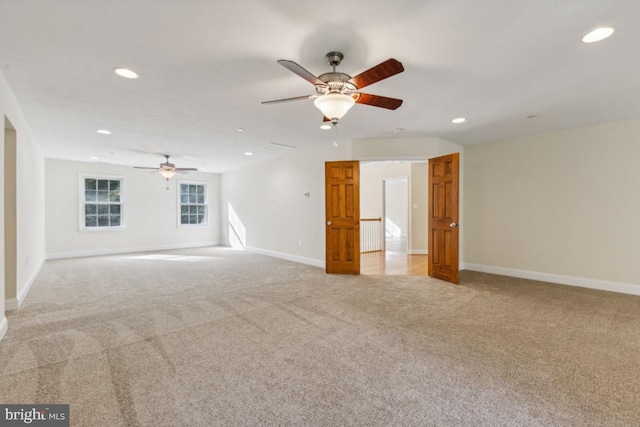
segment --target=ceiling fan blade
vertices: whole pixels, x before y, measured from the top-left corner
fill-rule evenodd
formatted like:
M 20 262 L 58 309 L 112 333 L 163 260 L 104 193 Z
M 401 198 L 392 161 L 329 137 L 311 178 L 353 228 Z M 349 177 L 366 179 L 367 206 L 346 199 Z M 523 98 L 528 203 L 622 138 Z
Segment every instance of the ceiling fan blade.
M 368 94 L 364 93 L 360 93 L 360 95 L 356 102 L 357 103 L 364 104 L 387 109 L 394 110 L 401 106 L 403 102 L 403 100 L 381 96 Z
M 315 97 L 317 96 L 315 95 L 307 95 L 303 96 L 296 97 L 281 99 L 277 100 L 267 101 L 262 102 L 262 104 L 272 104 L 286 102 L 299 100 L 308 99 Z
M 134 166 L 134 168 L 142 169 L 157 170 L 159 169 L 156 167 L 142 167 Z
M 194 171 L 198 171 L 198 169 L 196 168 L 175 168 L 175 171 L 180 173 L 181 172 L 187 172 Z
M 277 62 L 286 68 L 290 71 L 298 75 L 304 79 L 315 85 L 326 85 L 319 78 L 298 64 L 292 61 L 288 60 L 278 60 Z
M 352 83 L 359 89 L 361 89 L 367 86 L 392 76 L 404 71 L 403 65 L 395 59 L 391 58 L 357 75 L 349 80 Z

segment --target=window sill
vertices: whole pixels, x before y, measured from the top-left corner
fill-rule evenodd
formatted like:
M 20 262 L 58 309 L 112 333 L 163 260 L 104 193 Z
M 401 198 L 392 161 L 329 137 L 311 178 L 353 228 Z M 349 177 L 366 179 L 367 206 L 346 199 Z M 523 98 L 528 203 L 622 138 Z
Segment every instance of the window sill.
M 116 231 L 125 231 L 126 228 L 123 226 L 119 227 L 81 227 L 78 231 L 85 232 L 97 232 Z

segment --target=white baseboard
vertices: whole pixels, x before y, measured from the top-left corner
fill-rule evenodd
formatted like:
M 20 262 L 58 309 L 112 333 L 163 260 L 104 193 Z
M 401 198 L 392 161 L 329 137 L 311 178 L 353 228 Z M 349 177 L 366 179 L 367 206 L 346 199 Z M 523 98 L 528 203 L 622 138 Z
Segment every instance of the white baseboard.
M 174 244 L 138 247 L 107 249 L 84 251 L 62 252 L 47 254 L 47 259 L 52 260 L 57 259 L 96 256 L 122 254 L 129 253 L 156 251 L 164 250 L 181 249 L 215 246 L 219 246 L 221 242 L 206 242 L 196 243 Z
M 408 254 L 415 254 L 426 255 L 428 254 L 428 250 L 426 249 L 409 249 Z
M 247 247 L 246 250 L 250 252 L 269 256 L 273 257 L 287 260 L 318 267 L 325 268 L 325 261 L 283 253 L 259 248 L 251 247 Z
M 595 289 L 635 295 L 640 295 L 640 284 L 636 284 L 601 280 L 571 276 L 538 272 L 501 267 L 470 263 L 464 263 L 460 268 L 481 272 L 502 275 L 552 283 Z
M 26 283 L 24 287 L 20 292 L 17 298 L 5 299 L 5 311 L 14 311 L 19 309 L 22 305 L 42 268 L 45 262 L 44 258 L 33 272 Z
M 0 320 L 0 341 L 4 337 L 8 329 L 8 322 L 6 317 L 4 315 Z

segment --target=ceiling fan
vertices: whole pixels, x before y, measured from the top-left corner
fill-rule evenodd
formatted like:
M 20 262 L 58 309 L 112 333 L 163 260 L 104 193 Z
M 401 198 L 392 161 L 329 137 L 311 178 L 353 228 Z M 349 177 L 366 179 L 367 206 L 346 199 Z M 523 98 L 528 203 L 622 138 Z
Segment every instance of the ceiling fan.
M 403 65 L 395 59 L 391 58 L 353 77 L 347 74 L 335 70 L 345 56 L 340 52 L 328 52 L 325 57 L 328 64 L 333 67 L 333 71 L 322 74 L 317 77 L 295 62 L 287 60 L 277 60 L 279 64 L 313 84 L 318 94 L 262 102 L 262 104 L 271 104 L 298 100 L 315 98 L 314 104 L 324 115 L 324 121 L 330 121 L 334 126 L 355 103 L 364 104 L 394 110 L 401 106 L 403 101 L 398 99 L 363 93 L 359 91 L 363 88 L 404 71 Z
M 176 173 L 187 173 L 193 171 L 197 171 L 197 168 L 176 168 L 174 164 L 169 162 L 169 157 L 171 156 L 165 154 L 166 162 L 160 164 L 159 168 L 151 167 L 141 167 L 135 166 L 135 168 L 144 169 L 151 169 L 156 171 L 160 173 L 167 181 L 171 179 Z

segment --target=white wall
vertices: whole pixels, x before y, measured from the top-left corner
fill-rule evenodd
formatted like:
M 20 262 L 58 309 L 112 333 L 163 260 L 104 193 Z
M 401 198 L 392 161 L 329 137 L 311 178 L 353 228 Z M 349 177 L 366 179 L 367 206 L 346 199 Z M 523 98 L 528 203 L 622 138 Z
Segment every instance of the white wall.
M 15 98 L 2 73 L 0 73 L 0 117 L 6 117 L 16 130 L 17 142 L 16 171 L 17 193 L 16 200 L 17 222 L 16 226 L 18 243 L 16 256 L 17 266 L 16 276 L 17 280 L 16 287 L 17 298 L 7 301 L 9 307 L 5 307 L 4 297 L 0 307 L 3 314 L 5 308 L 15 309 L 24 298 L 38 273 L 45 259 L 44 206 L 44 159 L 26 120 Z M 4 225 L 4 180 L 0 186 L 2 193 L 1 199 L 3 204 L 0 210 Z M 2 238 L 2 252 L 0 256 L 4 264 L 4 232 Z M 2 283 L 1 295 L 5 295 L 4 279 Z M 4 136 L 2 145 L 0 152 L 4 153 Z M 2 160 L 0 164 L 4 164 L 4 154 Z M 0 336 L 2 327 L 0 323 Z
M 411 164 L 407 162 L 393 162 L 361 162 L 360 169 L 360 203 L 361 217 L 366 218 L 373 218 L 382 217 L 384 213 L 383 191 L 384 179 L 396 177 L 409 177 L 411 174 Z
M 404 139 L 365 139 L 353 141 L 353 158 L 359 160 L 424 160 L 457 152 L 461 154 L 461 165 L 463 160 L 462 157 L 463 147 L 459 145 L 437 138 L 408 138 Z
M 325 263 L 325 202 L 324 171 L 325 161 L 348 160 L 352 157 L 350 143 L 343 143 L 337 148 L 328 143 L 290 151 L 280 158 L 223 174 L 222 179 L 222 232 L 224 244 L 231 244 L 236 240 L 235 231 L 230 231 L 230 223 L 234 223 L 237 234 L 246 236 L 243 243 L 246 247 L 265 253 L 323 267 Z M 305 192 L 311 193 L 309 199 L 304 196 Z
M 140 250 L 156 250 L 181 247 L 216 245 L 220 243 L 220 174 L 194 173 L 179 175 L 167 182 L 158 174 L 136 168 L 100 163 L 80 162 L 46 159 L 46 251 L 49 258 L 128 252 Z M 124 177 L 124 230 L 80 230 L 79 191 L 79 177 L 81 173 Z M 208 184 L 209 218 L 207 227 L 178 227 L 177 184 L 180 180 L 204 182 Z
M 45 190 L 44 159 L 35 141 L 27 132 L 21 131 L 20 127 L 12 120 L 17 132 L 17 255 L 17 295 L 20 305 L 34 281 L 45 259 L 45 217 L 44 194 Z
M 386 231 L 386 236 L 390 236 L 407 238 L 409 230 L 408 211 L 409 196 L 408 187 L 408 176 L 402 179 L 390 180 L 385 180 L 385 211 Z
M 410 216 L 407 212 L 404 217 L 410 217 L 411 227 L 406 226 L 411 232 L 409 240 L 409 253 L 426 253 L 427 242 L 426 225 L 427 220 L 426 211 L 427 172 L 425 171 L 423 176 L 419 176 L 419 172 L 414 174 L 414 165 L 423 165 L 423 170 L 427 163 L 418 163 L 387 161 L 380 162 L 361 162 L 360 169 L 360 186 L 361 218 L 373 218 L 384 217 L 383 187 L 385 178 L 407 177 L 410 190 L 409 199 L 409 205 L 418 204 L 418 209 L 411 209 Z M 425 192 L 423 200 L 414 200 L 414 196 L 421 198 L 421 189 Z M 417 235 L 424 232 L 424 236 Z
M 544 134 L 466 147 L 464 167 L 464 201 L 465 211 L 464 258 L 469 268 L 565 283 L 636 293 L 640 293 L 640 264 L 638 260 L 640 236 L 640 192 L 638 185 L 640 181 L 640 119 L 636 119 Z
M 410 207 L 411 231 L 411 252 L 417 254 L 428 254 L 428 163 L 411 163 L 411 176 L 410 180 L 411 184 Z
M 4 173 L 0 173 L 0 273 L 0 340 L 3 338 L 7 330 L 7 319 L 5 315 L 5 250 L 4 221 L 5 202 L 4 179 Z M 4 86 L 6 83 L 0 71 L 0 107 L 4 113 L 5 107 L 5 99 Z M 4 165 L 5 137 L 5 133 L 4 131 L 0 133 L 0 164 Z M 0 118 L 2 118 L 4 126 L 4 114 Z

